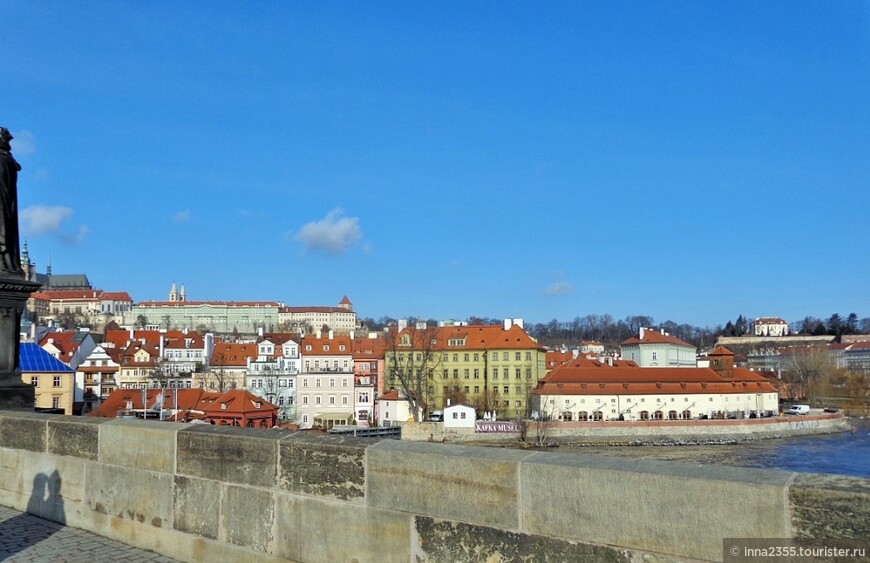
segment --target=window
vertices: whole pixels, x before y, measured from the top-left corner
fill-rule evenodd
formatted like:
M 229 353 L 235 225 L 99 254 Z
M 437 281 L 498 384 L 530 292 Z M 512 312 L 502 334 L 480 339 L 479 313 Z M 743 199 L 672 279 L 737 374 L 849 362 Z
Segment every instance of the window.
M 469 386 L 464 386 L 464 393 L 468 394 L 469 392 Z
M 465 370 L 464 368 L 464 374 L 463 374 L 465 379 L 468 379 L 470 374 L 470 370 L 466 368 Z
M 320 403 L 321 405 L 321 398 L 318 394 L 318 396 L 315 396 L 315 404 L 319 405 Z
M 504 353 L 503 351 L 503 359 L 504 361 L 508 361 L 509 359 L 509 352 L 505 351 Z
M 335 397 L 333 396 L 329 396 L 329 403 L 330 405 L 334 405 L 335 403 Z
M 532 359 L 532 357 L 531 352 L 527 351 L 525 354 L 525 358 L 527 361 L 531 361 Z
M 652 352 L 652 356 L 651 358 L 652 360 L 656 360 L 657 358 L 657 352 Z
M 448 371 L 449 370 L 445 369 L 443 371 L 443 378 L 446 379 L 447 379 L 449 375 L 448 376 Z
M 316 380 L 315 378 L 315 387 L 320 387 L 321 385 L 321 381 L 318 377 Z
M 459 361 L 458 358 L 459 358 L 458 354 L 454 353 L 452 356 L 452 360 L 453 362 L 457 362 Z
M 496 380 L 498 379 L 498 368 L 493 368 L 493 379 Z
M 61 376 L 54 376 L 53 379 L 53 387 L 61 387 Z
M 329 385 L 330 387 L 334 387 L 335 385 L 335 379 L 333 378 L 332 377 L 329 381 Z
M 52 408 L 60 408 L 60 399 L 62 399 L 58 396 L 53 396 L 52 399 Z
M 480 373 L 478 368 L 475 368 L 473 372 L 474 379 L 479 379 L 480 377 Z
M 477 394 L 478 394 L 480 390 L 479 386 L 474 386 L 474 393 Z
M 458 369 L 454 369 L 453 372 L 453 377 L 454 379 L 458 379 Z
M 473 359 L 475 362 L 479 361 L 479 355 L 478 353 L 474 353 L 473 355 Z
M 342 387 L 348 387 L 348 379 L 346 378 L 342 380 Z
M 521 352 L 517 351 L 516 353 L 515 351 L 515 360 L 517 361 L 521 360 Z
M 308 387 L 308 380 L 307 378 L 304 378 L 302 379 L 303 387 Z
M 515 371 L 515 378 L 517 379 L 521 379 L 521 368 L 516 368 Z
M 503 385 L 503 394 L 507 395 L 508 393 L 509 395 L 509 386 L 505 385 L 504 387 Z
M 39 380 L 38 376 L 34 375 L 32 376 L 31 377 L 31 384 L 34 386 L 38 386 L 39 384 Z
M 470 360 L 470 355 L 469 353 L 465 353 L 464 356 L 464 361 L 467 362 Z

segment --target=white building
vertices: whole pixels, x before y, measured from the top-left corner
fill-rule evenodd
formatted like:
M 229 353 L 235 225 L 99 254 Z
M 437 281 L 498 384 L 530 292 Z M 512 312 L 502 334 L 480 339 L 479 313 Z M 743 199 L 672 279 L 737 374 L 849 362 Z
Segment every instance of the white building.
M 776 337 L 787 336 L 789 333 L 789 324 L 784 320 L 777 317 L 761 317 L 755 319 L 751 324 L 751 331 L 754 336 L 767 336 Z
M 696 347 L 668 334 L 663 330 L 640 328 L 638 337 L 632 337 L 621 343 L 620 348 L 621 359 L 631 360 L 641 367 L 696 367 Z
M 751 371 L 733 367 L 733 353 L 723 348 L 718 348 L 710 354 L 712 368 L 667 368 L 651 369 L 632 367 L 559 367 L 543 378 L 532 392 L 536 403 L 535 408 L 545 418 L 569 421 L 602 420 L 683 420 L 705 418 L 743 418 L 753 416 L 770 416 L 778 413 L 778 393 L 766 379 Z
M 315 335 L 306 336 L 302 339 L 300 353 L 303 368 L 297 378 L 297 413 L 296 420 L 300 428 L 324 427 L 329 428 L 336 425 L 351 424 L 354 419 L 354 384 L 353 361 L 350 338 L 346 335 L 337 335 L 330 330 L 325 337 L 318 331 Z
M 337 306 L 332 307 L 326 306 L 289 306 L 280 308 L 278 316 L 279 323 L 284 329 L 306 334 L 310 334 L 321 329 L 325 326 L 337 334 L 347 334 L 355 330 L 357 323 L 357 316 L 348 297 L 344 296 Z
M 471 428 L 475 426 L 476 414 L 474 408 L 466 405 L 458 404 L 445 407 L 443 411 L 443 421 L 445 428 Z
M 394 388 L 378 398 L 379 425 L 384 426 L 393 426 L 399 423 L 414 420 L 410 403 L 407 398 Z M 420 408 L 420 414 L 419 418 L 422 418 L 422 408 Z
M 279 407 L 278 417 L 281 422 L 294 421 L 296 417 L 296 397 L 297 377 L 300 371 L 301 359 L 299 343 L 290 334 L 273 334 L 258 338 L 257 344 L 257 357 L 249 360 L 245 386 L 254 394 L 264 398 Z

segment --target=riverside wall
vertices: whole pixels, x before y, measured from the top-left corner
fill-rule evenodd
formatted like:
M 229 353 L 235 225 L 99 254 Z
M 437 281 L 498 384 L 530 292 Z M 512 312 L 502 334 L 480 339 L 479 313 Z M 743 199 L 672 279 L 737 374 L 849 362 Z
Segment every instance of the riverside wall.
M 635 443 L 739 441 L 833 433 L 847 431 L 852 427 L 842 413 L 732 420 L 692 420 L 569 422 L 528 422 L 526 428 L 527 438 L 535 441 L 537 436 L 545 437 L 546 441 L 592 444 L 622 444 Z M 441 423 L 425 422 L 419 423 L 407 422 L 402 424 L 402 440 L 465 443 L 506 443 L 519 441 L 520 432 L 477 433 L 473 428 L 447 428 Z
M 438 561 L 609 561 L 613 562 L 723 560 L 723 538 L 865 539 L 870 536 L 870 480 L 733 467 L 721 467 L 463 445 L 340 437 L 296 432 L 124 420 L 77 418 L 0 410 L 0 504 L 31 513 L 185 561 L 415 562 Z

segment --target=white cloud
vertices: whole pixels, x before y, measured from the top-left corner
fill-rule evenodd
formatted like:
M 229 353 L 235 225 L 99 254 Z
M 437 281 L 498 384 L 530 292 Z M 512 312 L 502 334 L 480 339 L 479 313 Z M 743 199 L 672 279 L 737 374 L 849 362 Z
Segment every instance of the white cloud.
M 74 246 L 82 243 L 91 230 L 87 225 L 81 225 L 74 232 L 68 233 L 63 233 L 59 235 L 60 240 L 65 244 L 70 246 Z
M 27 130 L 22 130 L 20 131 L 12 132 L 13 138 L 11 144 L 12 152 L 17 156 L 26 156 L 36 153 L 36 138 L 34 134 Z
M 330 211 L 323 219 L 306 224 L 294 235 L 294 239 L 302 243 L 307 250 L 336 255 L 346 252 L 351 245 L 361 239 L 361 232 L 358 217 L 342 217 L 342 211 L 339 207 Z
M 62 223 L 73 214 L 73 210 L 69 207 L 36 205 L 22 210 L 19 214 L 23 233 L 33 235 L 39 235 L 53 233 L 57 233 L 60 229 Z
M 568 282 L 563 281 L 559 281 L 551 284 L 544 289 L 544 294 L 548 296 L 552 296 L 565 295 L 573 292 L 574 288 L 572 284 Z
M 191 217 L 191 213 L 189 210 L 185 210 L 175 213 L 173 216 L 173 222 L 178 223 L 185 223 L 189 221 Z

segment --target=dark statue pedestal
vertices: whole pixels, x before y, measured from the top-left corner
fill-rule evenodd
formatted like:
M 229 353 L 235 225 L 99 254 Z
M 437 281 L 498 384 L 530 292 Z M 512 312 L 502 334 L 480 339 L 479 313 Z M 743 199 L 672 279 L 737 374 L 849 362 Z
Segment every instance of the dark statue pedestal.
M 8 274 L 0 274 L 0 410 L 20 409 L 33 411 L 34 405 L 34 388 L 31 384 L 22 382 L 19 366 L 20 319 L 29 296 L 41 286 L 37 283 L 30 282 L 18 277 L 12 277 Z

